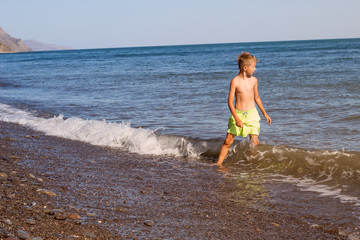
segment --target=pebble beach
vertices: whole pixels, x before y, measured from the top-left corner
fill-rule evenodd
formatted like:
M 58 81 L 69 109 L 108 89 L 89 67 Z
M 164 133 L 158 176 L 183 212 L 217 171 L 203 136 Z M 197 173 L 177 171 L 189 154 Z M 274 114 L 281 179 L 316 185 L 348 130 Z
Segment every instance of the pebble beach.
M 182 239 L 349 239 L 333 229 L 327 229 L 306 223 L 292 216 L 254 207 L 246 197 L 234 194 L 240 190 L 231 179 L 210 164 L 196 163 L 183 159 L 156 158 L 123 152 L 111 148 L 94 146 L 86 143 L 49 136 L 14 123 L 0 122 L 0 195 L 1 203 L 0 239 L 7 239 Z

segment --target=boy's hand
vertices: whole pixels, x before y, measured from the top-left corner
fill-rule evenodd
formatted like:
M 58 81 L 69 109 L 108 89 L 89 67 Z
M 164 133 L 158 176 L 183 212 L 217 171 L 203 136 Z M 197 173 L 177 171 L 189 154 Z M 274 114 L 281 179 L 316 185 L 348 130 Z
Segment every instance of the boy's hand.
M 236 126 L 243 128 L 244 124 L 243 123 L 240 119 L 236 119 Z
M 268 123 L 269 126 L 271 123 L 271 117 L 270 119 L 269 115 L 266 114 L 265 117 Z

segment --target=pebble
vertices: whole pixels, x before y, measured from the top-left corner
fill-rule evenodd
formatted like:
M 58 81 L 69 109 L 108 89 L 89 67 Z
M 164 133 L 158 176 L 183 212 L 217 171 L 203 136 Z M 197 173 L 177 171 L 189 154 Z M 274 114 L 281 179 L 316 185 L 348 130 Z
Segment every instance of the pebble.
M 6 181 L 8 177 L 9 176 L 5 173 L 0 173 L 0 181 Z
M 27 205 L 22 208 L 27 211 L 31 211 L 34 209 L 30 206 L 27 206 Z
M 22 230 L 18 230 L 16 233 L 17 236 L 21 239 L 25 239 L 30 238 L 30 234 L 25 231 Z
M 81 216 L 78 214 L 76 213 L 72 213 L 68 215 L 69 220 L 70 219 L 74 219 L 79 220 L 81 219 Z
M 14 194 L 10 194 L 6 196 L 9 198 L 15 198 L 16 195 Z
M 50 209 L 44 209 L 44 212 L 49 215 L 54 215 L 56 213 L 62 213 L 64 212 L 60 209 L 54 209 L 48 210 Z
M 96 235 L 90 232 L 84 232 L 83 235 L 85 238 L 96 238 Z
M 145 222 L 144 220 L 144 224 L 147 226 L 153 226 L 154 224 L 154 222 L 150 220 L 146 220 Z
M 95 217 L 97 215 L 93 213 L 86 213 L 87 216 L 91 217 Z
M 3 221 L 5 222 L 3 223 L 9 224 L 7 225 L 12 225 L 13 223 L 11 220 L 7 219 Z
M 30 176 L 28 177 L 35 179 L 36 177 L 32 174 L 31 173 L 27 175 Z
M 57 195 L 55 193 L 49 190 L 44 189 L 40 189 L 37 191 L 40 191 L 47 195 L 51 197 L 55 197 Z
M 65 220 L 67 217 L 65 214 L 58 212 L 57 211 L 54 215 L 54 219 L 59 220 Z
M 30 225 L 35 225 L 36 223 L 36 221 L 34 219 L 30 218 L 31 219 L 26 219 L 25 222 Z
M 76 239 L 80 237 L 77 235 L 71 235 L 66 238 L 67 239 Z

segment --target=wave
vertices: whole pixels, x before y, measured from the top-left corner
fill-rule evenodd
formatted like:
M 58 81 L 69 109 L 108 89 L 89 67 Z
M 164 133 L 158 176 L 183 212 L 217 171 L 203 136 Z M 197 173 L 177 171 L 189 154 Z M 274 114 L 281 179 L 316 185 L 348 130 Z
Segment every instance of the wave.
M 46 134 L 89 143 L 95 145 L 112 147 L 142 155 L 185 157 L 192 159 L 207 159 L 213 161 L 217 159 L 223 139 L 216 139 L 204 140 L 187 137 L 160 134 L 158 130 L 132 127 L 129 122 L 116 123 L 103 120 L 86 120 L 75 117 L 65 119 L 63 115 L 47 118 L 37 116 L 27 111 L 21 110 L 5 104 L 0 104 L 0 120 L 20 124 L 42 132 Z M 306 186 L 311 190 L 317 186 L 324 191 L 325 185 L 330 189 L 334 189 L 351 196 L 360 196 L 360 153 L 356 152 L 321 150 L 310 150 L 262 144 L 256 150 L 252 150 L 246 140 L 233 146 L 226 160 L 225 164 L 237 172 L 246 172 L 265 173 L 274 176 L 287 176 L 283 179 L 291 182 L 296 178 L 299 186 Z
M 227 159 L 227 164 L 234 169 L 234 172 L 247 172 L 259 174 L 264 173 L 279 181 L 288 182 L 295 184 L 303 190 L 317 192 L 324 196 L 334 196 L 344 202 L 353 202 L 360 206 L 360 153 L 356 152 L 321 150 L 310 150 L 280 146 L 260 145 L 256 151 L 252 150 L 247 143 L 241 143 L 234 148 Z
M 94 145 L 114 147 L 127 151 L 143 155 L 160 155 L 182 157 L 199 158 L 202 152 L 206 151 L 208 144 L 206 141 L 197 141 L 193 139 L 184 137 L 157 134 L 157 130 L 152 130 L 148 129 L 131 127 L 130 122 L 115 123 L 102 120 L 86 120 L 75 117 L 65 119 L 63 115 L 56 116 L 51 118 L 46 118 L 38 117 L 29 112 L 14 108 L 8 105 L 0 104 L 0 120 L 10 122 L 17 123 L 45 133 L 45 134 L 64 138 L 86 142 Z

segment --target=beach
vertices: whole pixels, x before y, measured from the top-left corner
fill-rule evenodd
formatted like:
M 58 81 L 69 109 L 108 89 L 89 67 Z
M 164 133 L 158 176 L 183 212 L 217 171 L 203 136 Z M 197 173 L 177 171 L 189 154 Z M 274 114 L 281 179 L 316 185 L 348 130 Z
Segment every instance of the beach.
M 14 123 L 0 122 L 1 163 L 1 212 L 0 233 L 2 239 L 13 239 L 21 234 L 27 234 L 35 239 L 348 239 L 336 229 L 328 229 L 307 223 L 293 216 L 255 207 L 246 196 L 234 195 L 237 191 L 244 191 L 222 172 L 206 163 L 193 162 L 185 159 L 174 159 L 169 157 L 155 158 L 150 156 L 142 156 L 106 147 L 94 146 L 87 143 L 50 136 Z

